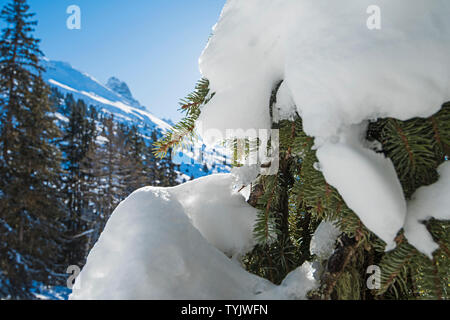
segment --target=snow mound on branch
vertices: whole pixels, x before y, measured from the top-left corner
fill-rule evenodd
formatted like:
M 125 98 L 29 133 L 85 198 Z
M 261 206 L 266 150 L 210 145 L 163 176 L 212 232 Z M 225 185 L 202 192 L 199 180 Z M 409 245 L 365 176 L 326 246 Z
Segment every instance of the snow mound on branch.
M 339 1 L 319 0 L 228 0 L 222 12 L 220 20 L 213 30 L 213 34 L 200 59 L 200 68 L 203 75 L 210 80 L 211 90 L 217 94 L 204 108 L 201 119 L 204 129 L 250 129 L 271 127 L 268 106 L 272 89 L 282 79 L 285 83 L 285 90 L 291 92 L 299 113 L 303 116 L 306 134 L 325 139 L 338 134 L 341 128 L 377 117 L 393 117 L 404 120 L 417 116 L 428 116 L 438 111 L 443 102 L 450 100 L 450 60 L 450 22 L 448 18 L 450 3 L 446 0 L 347 0 L 344 5 Z M 366 24 L 368 17 L 367 8 L 374 4 L 381 8 L 381 30 L 369 30 Z
M 148 187 L 136 191 L 118 206 L 108 222 L 103 233 L 89 255 L 86 265 L 76 281 L 71 299 L 255 299 L 261 297 L 273 299 L 305 298 L 306 292 L 316 287 L 316 282 L 312 276 L 314 269 L 307 263 L 290 274 L 279 288 L 268 281 L 249 273 L 242 268 L 237 261 L 230 259 L 222 252 L 241 252 L 252 245 L 248 235 L 252 233 L 252 226 L 255 216 L 255 210 L 245 203 L 241 195 L 231 193 L 232 176 L 228 175 L 214 175 L 171 188 L 160 188 Z M 221 237 L 228 234 L 226 241 Z
M 211 90 L 215 95 L 203 109 L 199 121 L 204 131 L 220 130 L 224 136 L 230 130 L 271 129 L 269 103 L 273 89 L 282 80 L 276 107 L 281 119 L 289 119 L 297 113 L 302 117 L 305 133 L 314 138 L 320 165 L 328 182 L 338 189 L 346 202 L 369 228 L 387 243 L 387 250 L 395 247 L 394 237 L 403 226 L 406 215 L 406 202 L 391 161 L 369 149 L 357 127 L 364 127 L 366 121 L 382 117 L 390 117 L 405 120 L 415 117 L 427 117 L 438 111 L 443 103 L 450 100 L 450 21 L 450 2 L 446 0 L 347 0 L 344 6 L 340 1 L 318 0 L 228 0 L 211 38 L 200 59 L 200 71 L 210 82 Z M 370 30 L 367 26 L 368 8 L 374 4 L 381 9 L 381 30 Z
M 428 220 L 432 217 L 439 220 L 450 220 L 450 163 L 447 161 L 442 164 L 438 170 L 440 177 L 437 183 L 429 186 L 425 186 L 418 189 L 413 196 L 412 200 L 408 204 L 408 214 L 404 228 L 406 237 L 409 243 L 415 246 L 418 250 L 432 258 L 432 254 L 439 246 L 433 240 L 426 227 L 422 222 Z
M 363 223 L 374 233 L 387 243 L 387 250 L 395 248 L 395 238 L 398 232 L 403 226 L 406 215 L 406 204 L 402 188 L 391 160 L 364 147 L 362 140 L 366 125 L 351 126 L 338 142 L 325 144 L 317 151 L 317 156 L 320 161 L 321 170 L 328 183 L 336 187 L 350 208 L 357 213 Z
M 240 194 L 232 192 L 232 187 L 234 180 L 232 175 L 228 174 L 218 174 L 197 179 L 180 186 L 172 188 L 171 192 L 183 206 L 184 210 L 190 219 L 194 227 L 199 230 L 203 237 L 219 250 L 228 255 L 233 256 L 238 256 L 251 250 L 255 244 L 253 237 L 253 228 L 257 214 L 257 211 L 246 203 L 244 198 Z
M 335 243 L 337 239 L 341 232 L 332 222 L 326 221 L 322 221 L 317 228 L 314 233 L 311 239 L 310 248 L 311 254 L 318 256 L 320 259 L 325 260 L 329 258 L 333 252 Z

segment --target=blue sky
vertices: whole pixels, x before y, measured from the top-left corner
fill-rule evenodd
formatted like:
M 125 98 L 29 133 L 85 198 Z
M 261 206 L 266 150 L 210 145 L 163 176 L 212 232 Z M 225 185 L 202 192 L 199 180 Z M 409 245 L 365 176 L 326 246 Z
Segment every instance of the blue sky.
M 29 0 L 32 11 L 36 13 L 39 24 L 36 30 L 36 36 L 42 39 L 41 48 L 49 59 L 70 62 L 75 68 L 88 73 L 104 83 L 111 76 L 116 76 L 127 83 L 137 99 L 157 116 L 169 118 L 175 121 L 179 119 L 178 101 L 192 90 L 200 75 L 198 68 L 198 59 L 219 16 L 225 0 L 59 0 Z M 65 22 L 69 16 L 66 12 L 68 5 L 78 5 L 81 9 L 81 30 L 68 30 Z M 2 6 L 8 1 L 0 0 Z

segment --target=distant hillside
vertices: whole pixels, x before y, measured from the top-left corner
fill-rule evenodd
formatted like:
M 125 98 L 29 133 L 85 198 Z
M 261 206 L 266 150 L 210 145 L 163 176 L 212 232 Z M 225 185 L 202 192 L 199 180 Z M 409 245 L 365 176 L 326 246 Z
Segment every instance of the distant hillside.
M 54 61 L 44 58 L 41 63 L 46 70 L 43 76 L 47 83 L 53 87 L 57 88 L 62 94 L 72 94 L 75 99 L 81 99 L 88 105 L 95 106 L 99 112 L 112 115 L 116 121 L 137 127 L 142 135 L 151 144 L 151 132 L 157 130 L 160 134 L 164 134 L 167 130 L 171 128 L 172 122 L 169 120 L 163 120 L 154 115 L 143 106 L 133 97 L 132 92 L 126 83 L 115 77 L 111 77 L 105 85 L 101 83 L 93 77 L 86 73 L 73 68 L 68 62 Z M 209 149 L 200 142 L 195 147 L 201 149 L 203 153 L 204 163 L 199 163 L 190 156 L 191 152 L 181 154 L 177 152 L 175 162 L 180 165 L 180 176 L 187 180 L 190 178 L 197 178 L 211 173 L 222 172 L 228 172 L 230 169 L 226 162 L 226 158 L 219 149 Z M 59 119 L 64 119 L 63 114 Z

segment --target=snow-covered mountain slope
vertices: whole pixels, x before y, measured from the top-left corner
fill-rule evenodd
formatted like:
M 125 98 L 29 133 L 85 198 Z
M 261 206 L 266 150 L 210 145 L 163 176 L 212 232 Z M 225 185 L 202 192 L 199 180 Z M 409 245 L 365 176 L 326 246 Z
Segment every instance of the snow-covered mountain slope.
M 43 75 L 46 82 L 50 85 L 57 88 L 63 94 L 72 94 L 74 98 L 83 100 L 88 105 L 96 106 L 99 112 L 113 115 L 116 121 L 137 127 L 144 138 L 150 143 L 152 131 L 156 130 L 163 135 L 173 124 L 169 121 L 162 120 L 150 112 L 134 98 L 130 89 L 126 83 L 115 77 L 111 77 L 105 85 L 101 83 L 93 77 L 86 73 L 73 68 L 69 63 L 51 60 L 44 58 L 42 64 L 46 71 Z M 192 177 L 196 178 L 207 175 L 211 173 L 229 172 L 230 168 L 222 151 L 217 148 L 208 148 L 199 140 L 192 148 L 186 152 L 177 152 L 173 158 L 174 162 L 180 165 L 180 171 L 181 177 L 188 179 Z M 202 157 L 200 163 L 192 150 L 200 150 Z M 208 168 L 206 171 L 205 163 Z
M 161 129 L 163 132 L 169 129 L 171 126 L 148 111 L 133 98 L 127 85 L 116 78 L 111 78 L 107 85 L 102 84 L 94 78 L 86 73 L 74 69 L 69 63 L 50 60 L 46 59 L 41 62 L 46 70 L 43 76 L 46 81 L 51 85 L 58 88 L 63 93 L 72 93 L 75 99 L 82 99 L 89 105 L 94 105 L 98 107 L 103 111 L 107 113 L 113 114 L 116 118 L 120 118 L 131 123 L 135 123 L 139 126 L 146 125 L 153 129 Z

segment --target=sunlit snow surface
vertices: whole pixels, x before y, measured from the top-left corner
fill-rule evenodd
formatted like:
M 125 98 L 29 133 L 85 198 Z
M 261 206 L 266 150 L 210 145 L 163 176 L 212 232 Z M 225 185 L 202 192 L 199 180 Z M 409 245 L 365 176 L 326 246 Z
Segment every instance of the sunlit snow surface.
M 148 187 L 137 191 L 119 205 L 108 222 L 99 240 L 90 253 L 83 271 L 77 279 L 71 299 L 272 299 L 303 299 L 308 290 L 316 287 L 312 266 L 308 263 L 290 273 L 280 286 L 276 286 L 266 280 L 245 271 L 236 259 L 231 259 L 227 256 L 236 256 L 250 250 L 253 245 L 252 232 L 257 210 L 247 204 L 242 196 L 232 191 L 233 177 L 227 173 L 205 177 L 173 188 L 158 188 Z
M 164 131 L 168 130 L 171 126 L 164 121 L 158 118 L 146 110 L 136 102 L 132 105 L 127 97 L 123 97 L 105 86 L 92 77 L 73 68 L 70 64 L 57 61 L 52 61 L 47 59 L 42 61 L 46 70 L 44 77 L 50 84 L 58 88 L 64 92 L 72 93 L 76 99 L 84 100 L 88 104 L 99 106 L 106 108 L 112 113 L 116 115 L 121 115 L 131 121 L 136 118 L 140 120 L 151 127 L 158 128 Z
M 46 70 L 43 75 L 44 79 L 53 87 L 57 88 L 62 94 L 72 94 L 75 99 L 81 99 L 88 105 L 95 106 L 99 113 L 111 116 L 118 122 L 137 127 L 143 138 L 152 143 L 151 138 L 152 132 L 156 130 L 163 134 L 171 128 L 171 124 L 157 117 L 150 112 L 137 101 L 133 97 L 126 84 L 115 78 L 111 78 L 106 85 L 101 84 L 98 80 L 84 72 L 77 70 L 68 63 L 43 58 L 42 63 Z M 213 173 L 230 172 L 229 160 L 224 149 L 219 146 L 203 146 L 203 142 L 199 139 L 192 148 L 198 152 L 194 155 L 188 150 L 179 150 L 172 155 L 174 164 L 180 165 L 178 181 L 188 180 L 192 177 L 198 177 Z M 58 112 L 54 115 L 60 120 L 64 122 L 69 120 Z M 208 170 L 204 170 L 204 164 L 208 165 Z M 127 90 L 124 93 L 122 86 L 126 86 Z M 200 149 L 202 157 L 198 156 Z M 182 151 L 182 156 L 178 155 Z

